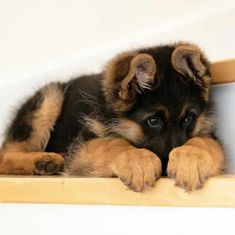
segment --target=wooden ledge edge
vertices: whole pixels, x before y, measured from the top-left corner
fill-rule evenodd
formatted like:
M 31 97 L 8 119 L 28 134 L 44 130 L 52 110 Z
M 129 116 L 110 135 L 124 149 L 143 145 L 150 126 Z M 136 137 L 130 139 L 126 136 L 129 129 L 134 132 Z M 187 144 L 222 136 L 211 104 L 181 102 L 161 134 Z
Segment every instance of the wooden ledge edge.
M 148 190 L 142 193 L 136 193 L 129 190 L 117 179 L 113 178 L 90 178 L 68 177 L 32 177 L 4 176 L 0 177 L 0 202 L 9 203 L 44 203 L 67 204 L 91 204 L 114 205 L 172 206 L 208 207 L 235 207 L 235 175 L 224 175 L 216 177 L 210 178 L 205 184 L 203 188 L 197 191 L 189 193 L 180 188 L 174 186 L 174 180 L 167 178 L 163 178 L 157 181 L 155 187 Z

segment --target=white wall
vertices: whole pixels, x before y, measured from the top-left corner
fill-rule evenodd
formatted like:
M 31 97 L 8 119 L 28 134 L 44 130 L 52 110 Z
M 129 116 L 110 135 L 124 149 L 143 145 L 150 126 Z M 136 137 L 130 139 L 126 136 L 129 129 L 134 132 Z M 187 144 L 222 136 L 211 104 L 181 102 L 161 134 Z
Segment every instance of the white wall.
M 169 0 L 147 0 L 143 1 L 129 0 L 102 0 L 98 1 L 86 0 L 20 0 L 0 0 L 0 143 L 2 139 L 2 134 L 11 116 L 12 105 L 18 107 L 18 102 L 42 84 L 52 80 L 64 80 L 85 72 L 99 71 L 104 63 L 116 53 L 128 48 L 152 45 L 180 40 L 193 41 L 201 46 L 212 61 L 235 57 L 235 0 L 206 0 L 202 1 L 186 0 L 173 1 Z M 104 207 L 55 206 L 49 205 L 40 207 L 35 205 L 0 205 L 0 234 L 41 234 L 47 231 L 58 234 L 64 234 L 63 226 L 68 233 L 83 234 L 93 234 L 103 229 L 105 234 L 119 234 L 126 231 L 130 234 L 151 233 L 158 233 L 171 234 L 178 231 L 182 234 L 198 234 L 203 231 L 215 234 L 228 233 L 233 227 L 234 210 L 225 210 L 168 208 Z M 229 110 L 220 105 L 218 109 L 226 113 L 226 117 L 221 115 L 219 117 L 225 125 L 219 125 L 219 131 L 222 132 L 227 145 L 232 147 L 235 140 L 233 135 L 234 129 L 229 128 L 228 122 L 234 120 Z M 217 101 L 234 99 L 234 92 L 227 88 L 217 90 Z M 232 107 L 232 101 L 225 107 Z M 230 152 L 230 157 L 235 152 Z
M 212 60 L 232 57 L 235 47 L 233 42 L 234 36 L 234 0 L 206 0 L 202 1 L 184 0 L 173 1 L 169 0 L 147 0 L 143 1 L 129 0 L 102 0 L 98 1 L 86 0 L 43 0 L 39 1 L 33 0 L 9 0 L 5 1 L 0 0 L 0 70 L 1 86 L 25 79 L 32 79 L 33 76 L 38 75 L 75 64 L 79 69 L 84 68 L 84 64 L 90 69 L 97 68 L 97 62 L 104 61 L 115 52 L 138 45 L 146 45 L 178 40 L 191 40 L 197 42 L 205 49 Z M 87 60 L 98 57 L 94 64 L 88 64 Z M 102 56 L 108 52 L 107 56 Z
M 234 135 L 235 131 L 235 124 L 234 126 L 235 114 L 234 106 L 235 100 L 235 83 L 227 85 L 226 84 L 222 85 L 218 85 L 213 87 L 213 95 L 217 108 L 216 112 L 217 128 L 217 133 L 221 140 L 225 148 L 226 152 L 226 173 L 231 173 L 235 174 L 235 139 Z
M 161 234 L 168 235 L 206 235 L 204 234 L 217 235 L 234 234 L 234 226 L 235 210 L 230 209 L 186 208 L 158 207 L 140 207 L 108 206 L 92 206 L 62 205 L 28 205 L 24 204 L 18 205 L 0 205 L 0 234 L 3 235 L 68 235 L 142 235 L 156 235 Z

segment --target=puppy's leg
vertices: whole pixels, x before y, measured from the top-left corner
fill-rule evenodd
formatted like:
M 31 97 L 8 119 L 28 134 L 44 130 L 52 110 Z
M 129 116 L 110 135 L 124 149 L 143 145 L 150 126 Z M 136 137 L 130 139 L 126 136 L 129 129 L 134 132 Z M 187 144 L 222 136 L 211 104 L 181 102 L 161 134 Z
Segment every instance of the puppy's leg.
M 175 178 L 175 184 L 187 190 L 188 191 L 192 191 L 196 189 L 201 188 L 204 182 L 208 177 L 218 175 L 222 173 L 224 166 L 224 154 L 222 146 L 215 140 L 211 138 L 204 138 L 196 137 L 189 140 L 182 146 L 176 148 L 171 151 L 169 155 L 169 160 L 167 170 L 169 177 Z
M 32 97 L 21 107 L 7 133 L 7 136 L 0 153 L 0 174 L 52 174 L 57 172 L 63 168 L 63 157 L 58 154 L 52 153 L 45 153 L 43 152 L 49 140 L 51 131 L 61 111 L 63 100 L 63 86 L 60 84 L 55 84 L 53 83 L 43 88 Z
M 66 170 L 68 174 L 88 176 L 111 177 L 117 176 L 130 188 L 135 191 L 140 191 L 144 190 L 145 186 L 154 186 L 156 179 L 160 177 L 162 169 L 160 159 L 152 152 L 146 149 L 139 149 L 134 147 L 126 140 L 118 138 L 108 139 L 96 138 L 89 141 L 82 145 L 74 154 L 73 159 Z
M 64 162 L 63 157 L 58 154 L 54 153 L 38 152 L 14 152 L 8 151 L 10 152 L 5 152 L 3 156 L 1 156 L 0 169 L 0 174 L 12 174 L 29 175 L 36 174 L 43 175 L 47 175 L 57 173 L 63 169 L 63 166 Z

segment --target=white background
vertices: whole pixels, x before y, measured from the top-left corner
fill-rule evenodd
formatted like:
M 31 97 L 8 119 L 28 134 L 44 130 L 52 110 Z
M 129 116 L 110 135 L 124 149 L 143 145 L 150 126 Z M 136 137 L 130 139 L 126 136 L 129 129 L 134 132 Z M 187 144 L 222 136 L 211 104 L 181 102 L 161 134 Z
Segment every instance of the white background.
M 20 0 L 0 0 L 0 143 L 2 139 L 2 134 L 11 116 L 12 107 L 38 87 L 48 81 L 69 79 L 82 73 L 99 71 L 107 60 L 116 53 L 126 49 L 182 40 L 195 42 L 203 48 L 211 61 L 221 60 L 235 57 L 235 0 L 229 0 L 186 0 L 171 1 L 167 0 L 146 0 L 142 1 L 134 0 L 103 0 L 97 1 L 93 0 Z M 235 210 L 231 209 L 205 209 L 146 207 L 79 206 L 32 205 L 0 204 L 0 234 L 106 234 L 143 234 L 147 233 L 182 234 L 218 234 L 233 233 Z M 218 109 L 224 111 L 224 116 L 220 115 L 219 130 L 228 145 L 230 152 L 234 151 L 234 126 L 229 125 L 235 118 L 229 107 L 233 107 L 234 90 L 225 87 L 216 91 L 218 104 L 223 104 L 230 100 L 226 107 L 221 105 Z

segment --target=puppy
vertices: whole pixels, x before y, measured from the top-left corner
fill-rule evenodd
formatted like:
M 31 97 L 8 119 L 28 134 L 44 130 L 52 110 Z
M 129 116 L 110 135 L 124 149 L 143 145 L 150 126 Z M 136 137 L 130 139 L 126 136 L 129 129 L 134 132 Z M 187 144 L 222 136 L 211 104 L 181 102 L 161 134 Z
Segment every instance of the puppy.
M 196 45 L 185 43 L 172 44 L 126 52 L 119 55 L 109 62 L 101 74 L 82 76 L 64 83 L 52 83 L 44 87 L 27 100 L 19 110 L 16 116 L 8 129 L 1 151 L 0 174 L 31 174 L 46 175 L 60 173 L 83 176 L 110 177 L 117 177 L 133 191 L 142 191 L 147 187 L 152 187 L 161 175 L 167 175 L 175 179 L 175 184 L 189 191 L 201 188 L 204 182 L 208 177 L 220 174 L 224 167 L 224 157 L 223 148 L 216 138 L 212 103 L 210 99 L 210 82 L 211 78 L 208 61 Z

